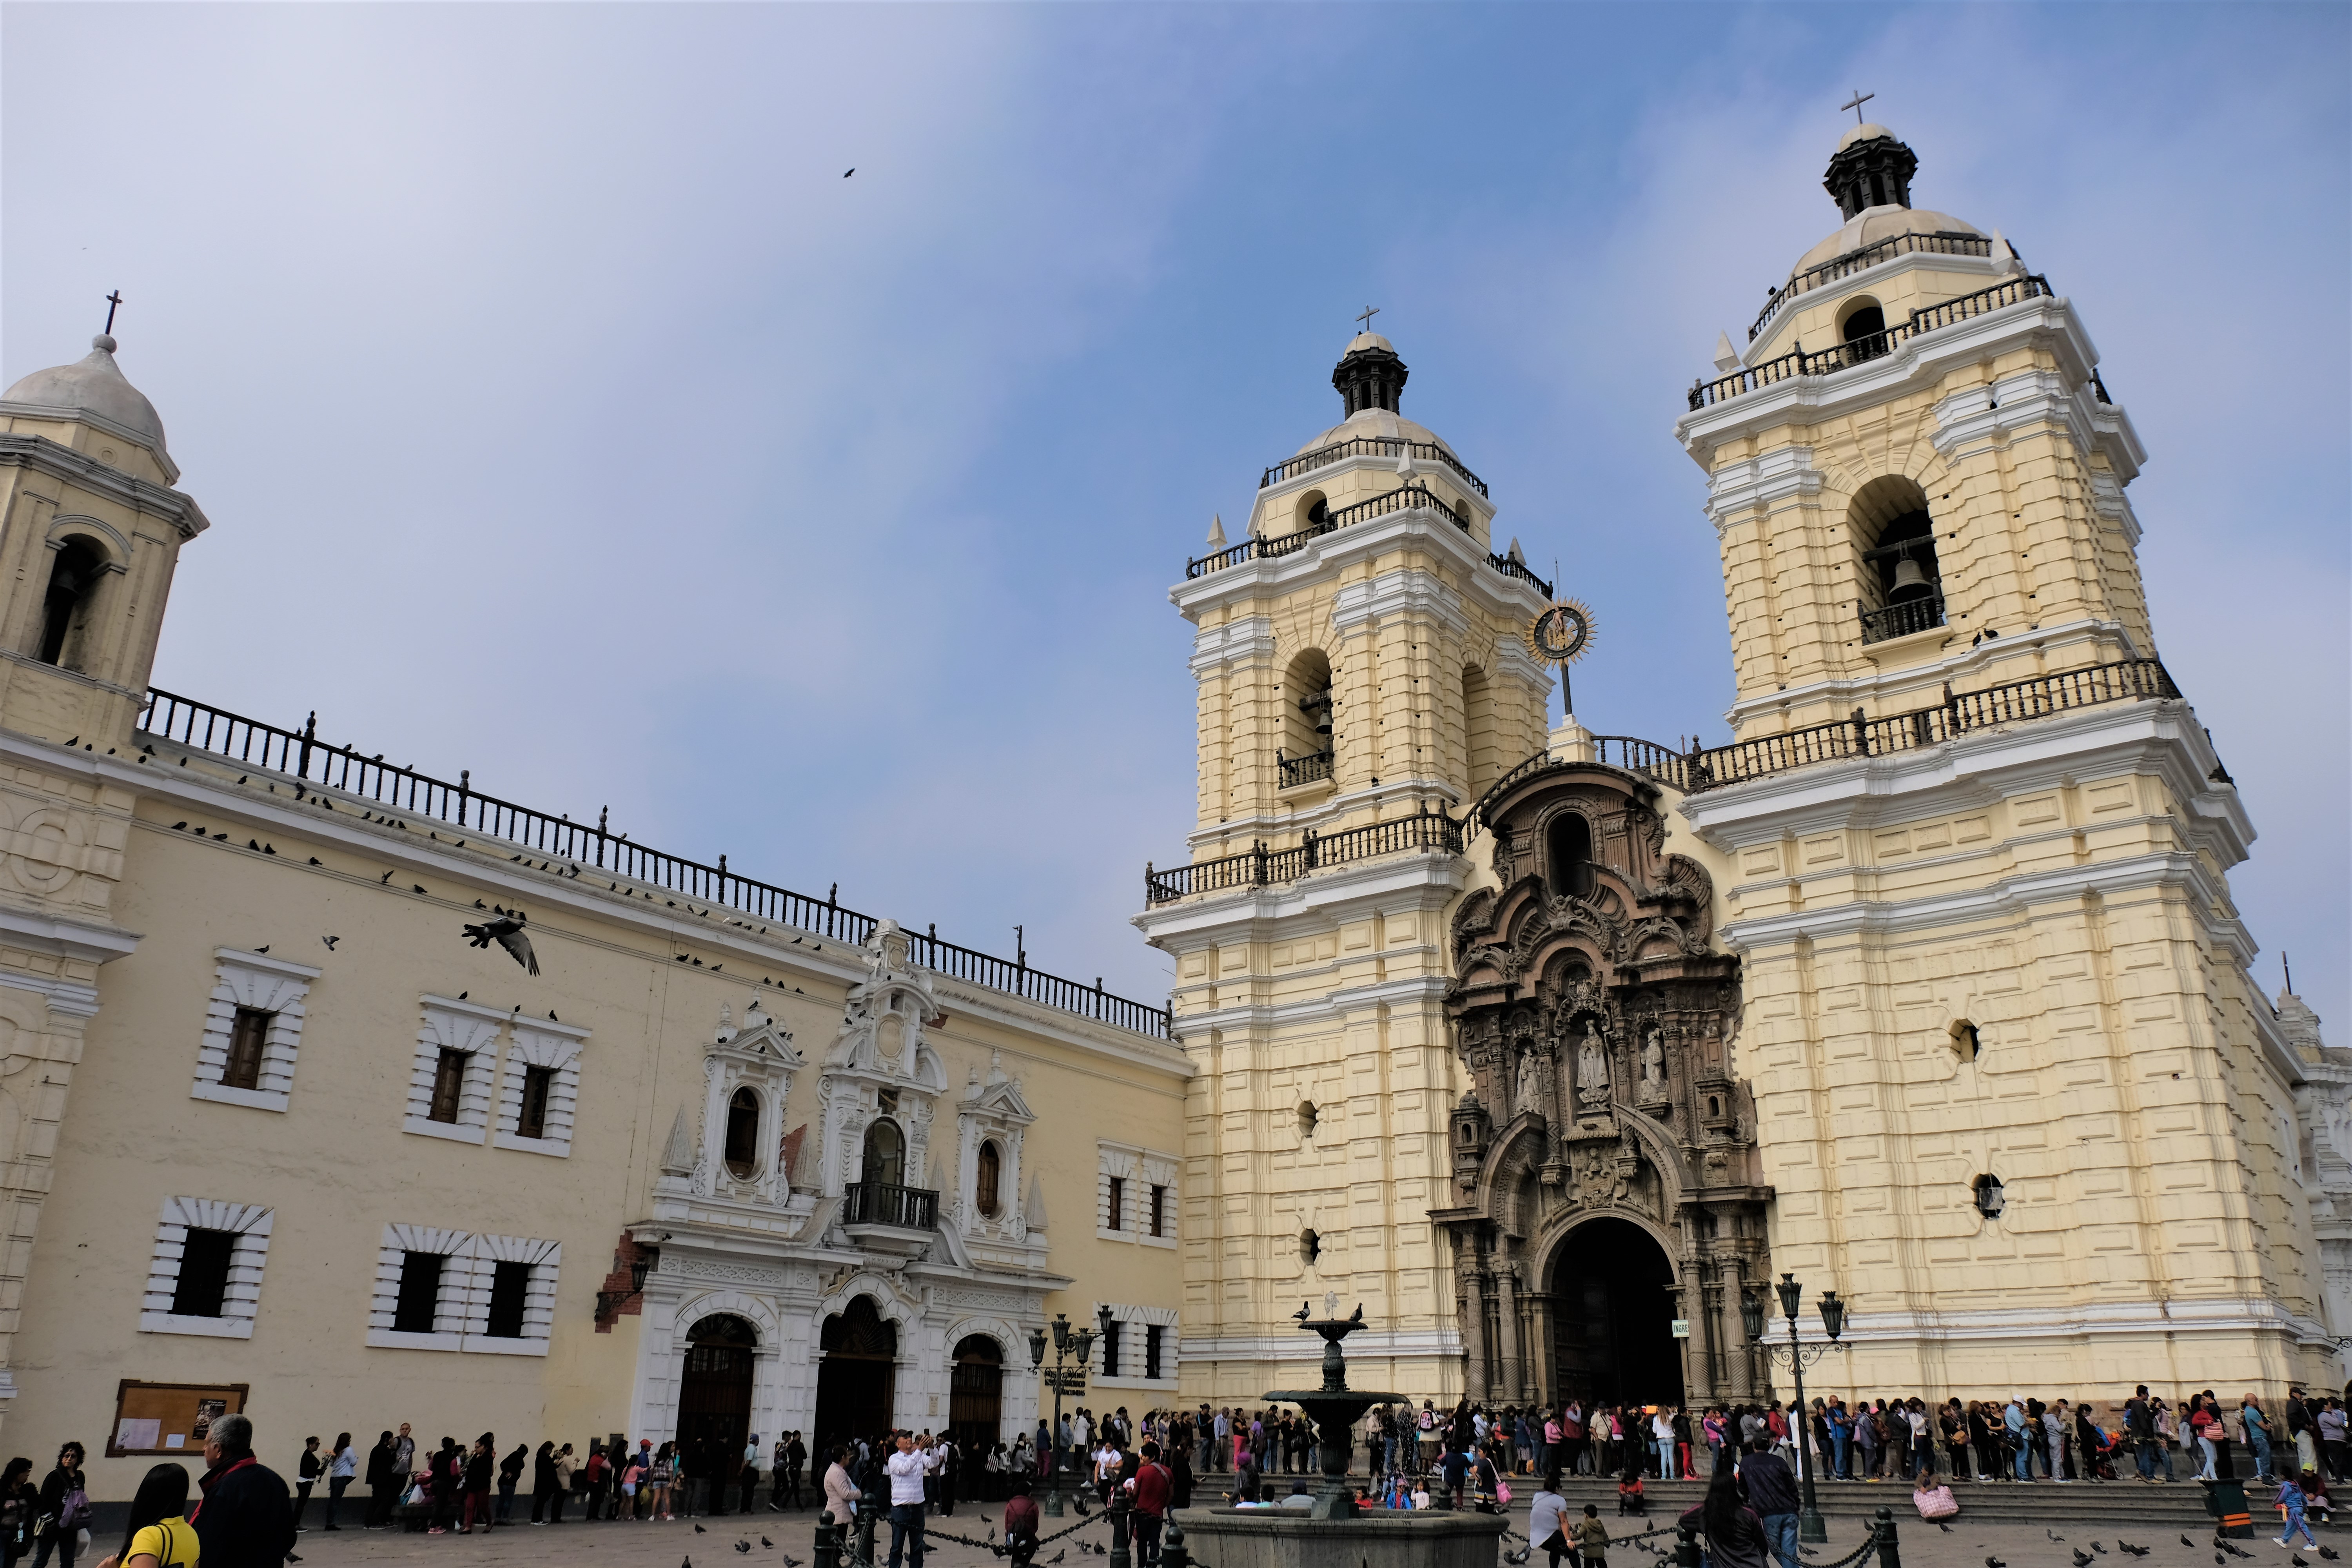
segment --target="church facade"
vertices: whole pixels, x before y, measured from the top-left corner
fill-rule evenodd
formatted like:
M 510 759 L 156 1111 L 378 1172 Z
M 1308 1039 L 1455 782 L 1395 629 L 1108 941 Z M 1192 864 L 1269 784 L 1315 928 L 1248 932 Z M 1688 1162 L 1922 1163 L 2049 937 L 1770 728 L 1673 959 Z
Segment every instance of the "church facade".
M 1186 1373 L 1213 1400 L 1247 1397 L 1307 1352 L 1262 1327 L 1326 1288 L 1365 1301 L 1375 1382 L 1438 1397 L 1720 1400 L 1780 1389 L 1740 1309 L 1779 1321 L 1774 1279 L 1793 1274 L 1810 1303 L 1837 1292 L 1847 1351 L 1808 1381 L 1848 1394 L 2330 1384 L 2341 1376 L 2344 1085 L 2300 1002 L 2263 997 L 2226 879 L 2254 837 L 2228 772 L 2162 664 L 2140 583 L 2129 486 L 2146 454 L 2102 379 L 2082 314 L 1999 235 L 1911 203 L 1916 155 L 1882 126 L 1862 125 L 1841 142 L 1823 182 L 1845 221 L 1774 287 L 1744 349 L 1723 341 L 1675 430 L 1707 478 L 1738 679 L 1729 745 L 1681 750 L 1540 722 L 1549 686 L 1531 620 L 1553 593 L 1489 540 L 1496 508 L 1446 443 L 1397 413 L 1405 368 L 1384 339 L 1358 338 L 1336 374 L 1349 418 L 1265 475 L 1247 541 L 1193 562 L 1171 598 L 1196 628 L 1201 785 L 1190 866 L 1148 869 L 1143 931 L 1177 960 L 1176 1030 L 1199 1069 L 1187 1092 Z
M 28 1452 L 76 1438 L 89 1446 L 96 1496 L 127 1496 L 152 1458 L 193 1455 L 212 1415 L 245 1409 L 273 1438 L 391 1427 L 566 1440 L 677 1438 L 717 1455 L 794 1429 L 810 1444 L 897 1426 L 1009 1443 L 1045 1409 L 1030 1340 L 1057 1314 L 1098 1329 L 1087 1403 L 1139 1410 L 1173 1400 L 1181 1380 L 1178 1131 L 1191 1064 L 1171 1041 L 1165 1012 L 741 876 L 409 769 L 152 688 L 147 678 L 178 554 L 208 526 L 167 452 L 161 422 L 100 339 L 87 360 L 23 379 L 0 399 L 0 1177 L 11 1229 L 0 1263 L 0 1416 Z

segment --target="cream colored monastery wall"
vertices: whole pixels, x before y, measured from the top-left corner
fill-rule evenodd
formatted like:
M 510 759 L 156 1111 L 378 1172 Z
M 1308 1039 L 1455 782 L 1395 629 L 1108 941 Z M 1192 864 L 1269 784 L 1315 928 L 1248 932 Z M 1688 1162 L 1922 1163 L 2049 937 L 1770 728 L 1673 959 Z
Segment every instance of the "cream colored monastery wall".
M 410 862 L 417 833 L 374 827 L 397 866 L 351 843 L 351 813 L 336 812 L 334 837 L 250 831 L 228 816 L 152 797 L 140 806 L 116 916 L 144 937 L 136 952 L 108 966 L 65 1126 L 16 1350 L 12 1437 L 35 1449 L 74 1436 L 100 1451 L 113 1408 L 116 1381 L 247 1382 L 268 1452 L 289 1460 L 301 1436 L 416 1423 L 420 1434 L 585 1440 L 626 1426 L 639 1319 L 595 1333 L 593 1305 L 625 1223 L 644 1216 L 673 1116 L 702 1095 L 702 1052 L 724 1007 L 758 996 L 806 1057 L 782 1121 L 810 1129 L 800 1169 L 815 1171 L 817 1068 L 838 1024 L 845 985 L 863 972 L 855 951 L 828 941 L 820 958 L 799 957 L 778 931 L 772 964 L 713 941 L 713 918 L 672 917 L 672 942 L 633 920 L 599 918 L 599 888 L 516 873 L 498 853 L 466 876 Z M 1096 1301 L 1178 1306 L 1178 1248 L 1096 1238 L 1098 1140 L 1177 1153 L 1184 1067 L 1171 1051 L 1149 1070 L 988 1016 L 942 985 L 948 1025 L 928 1034 L 950 1074 L 931 1142 L 952 1190 L 955 1100 L 997 1052 L 1036 1112 L 1023 1163 L 1042 1180 L 1054 1269 L 1076 1278 L 1045 1309 L 1090 1319 Z M 575 1130 L 568 1159 L 404 1132 L 423 995 L 428 992 L 586 1028 Z M 563 1246 L 549 1357 L 383 1349 L 364 1345 L 382 1229 L 394 1222 L 559 1241 Z M 175 1194 L 266 1205 L 277 1213 L 251 1340 L 141 1332 L 140 1312 L 161 1205 Z M 260 949 L 322 971 L 310 990 L 288 1110 L 282 1112 L 190 1099 L 218 948 Z M 474 950 L 459 935 L 477 899 L 526 906 L 543 974 L 530 979 L 500 949 Z M 93 1460 L 100 1495 L 126 1495 L 150 1459 Z M 184 816 L 232 835 L 226 843 L 171 830 Z M 275 857 L 245 847 L 266 837 Z

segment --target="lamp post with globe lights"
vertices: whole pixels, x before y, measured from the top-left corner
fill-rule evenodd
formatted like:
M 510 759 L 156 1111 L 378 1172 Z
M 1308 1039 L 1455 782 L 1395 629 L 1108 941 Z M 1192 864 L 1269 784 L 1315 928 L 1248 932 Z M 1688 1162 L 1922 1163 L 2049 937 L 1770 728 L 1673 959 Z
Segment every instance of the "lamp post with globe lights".
M 1051 1483 L 1044 1511 L 1047 1517 L 1063 1518 L 1062 1477 L 1064 1459 L 1061 1445 L 1062 1396 L 1074 1373 L 1080 1376 L 1090 1360 L 1097 1331 L 1090 1329 L 1073 1329 L 1066 1314 L 1057 1313 L 1051 1326 L 1050 1344 L 1054 1353 L 1054 1368 L 1047 1376 L 1054 1392 L 1054 1420 L 1048 1434 L 1046 1459 L 1051 1470 Z M 1034 1368 L 1043 1370 L 1050 1335 L 1045 1328 L 1034 1328 L 1028 1336 Z M 1112 1315 L 1107 1306 L 1098 1313 L 1107 1337 Z
M 1801 1543 L 1824 1543 L 1827 1540 L 1826 1524 L 1818 1508 L 1813 1465 L 1807 1464 L 1808 1415 L 1802 1384 L 1802 1369 L 1832 1352 L 1844 1353 L 1851 1348 L 1840 1341 L 1847 1306 L 1833 1289 L 1824 1291 L 1818 1305 L 1829 1342 L 1800 1342 L 1797 1327 L 1802 1288 L 1790 1273 L 1784 1273 L 1775 1289 L 1788 1323 L 1789 1342 L 1784 1347 L 1765 1341 L 1767 1305 L 1752 1289 L 1742 1289 L 1740 1306 L 1743 1326 L 1750 1342 L 1765 1348 L 1769 1361 L 1785 1361 L 1791 1370 L 1795 1390 L 1795 1436 L 1801 1500 L 1798 1536 Z

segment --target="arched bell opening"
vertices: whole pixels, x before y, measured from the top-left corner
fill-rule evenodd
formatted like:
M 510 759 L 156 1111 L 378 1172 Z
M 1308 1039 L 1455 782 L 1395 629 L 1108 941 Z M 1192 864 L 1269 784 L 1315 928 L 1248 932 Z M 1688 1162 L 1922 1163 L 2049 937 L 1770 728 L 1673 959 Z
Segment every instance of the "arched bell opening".
M 42 629 L 36 655 L 41 662 L 81 672 L 89 664 L 89 629 L 96 618 L 93 614 L 106 566 L 106 557 L 101 548 L 89 539 L 71 535 L 57 544 L 44 598 Z

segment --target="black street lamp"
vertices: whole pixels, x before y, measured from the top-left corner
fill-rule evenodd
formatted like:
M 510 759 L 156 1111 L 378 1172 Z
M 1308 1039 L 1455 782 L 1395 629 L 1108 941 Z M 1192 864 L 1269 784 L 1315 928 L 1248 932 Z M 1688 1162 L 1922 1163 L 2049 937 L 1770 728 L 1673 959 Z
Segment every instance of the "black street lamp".
M 1065 1457 L 1060 1440 L 1062 1400 L 1066 1380 L 1065 1363 L 1071 1363 L 1083 1369 L 1089 1362 L 1096 1334 L 1094 1330 L 1073 1331 L 1066 1314 L 1057 1313 L 1050 1330 L 1055 1365 L 1050 1377 L 1054 1391 L 1054 1421 L 1047 1436 L 1052 1480 L 1044 1513 L 1056 1519 L 1064 1516 L 1061 1485 Z M 1034 1368 L 1043 1370 L 1049 1335 L 1045 1329 L 1033 1329 L 1028 1336 Z M 1107 1307 L 1098 1314 L 1107 1330 L 1111 1316 Z
M 1826 1526 L 1818 1506 L 1813 1466 L 1807 1463 L 1809 1417 L 1803 1390 L 1801 1369 L 1833 1351 L 1843 1353 L 1850 1348 L 1840 1342 L 1847 1307 L 1834 1290 L 1825 1290 L 1818 1306 L 1830 1343 L 1800 1342 L 1797 1330 L 1802 1287 L 1786 1272 L 1775 1289 L 1789 1327 L 1789 1344 L 1784 1348 L 1765 1343 L 1766 1304 L 1754 1291 L 1743 1289 L 1740 1304 L 1743 1325 L 1750 1342 L 1765 1349 L 1769 1360 L 1785 1359 L 1791 1369 L 1795 1389 L 1793 1425 L 1801 1498 L 1799 1534 L 1801 1543 L 1826 1543 Z

